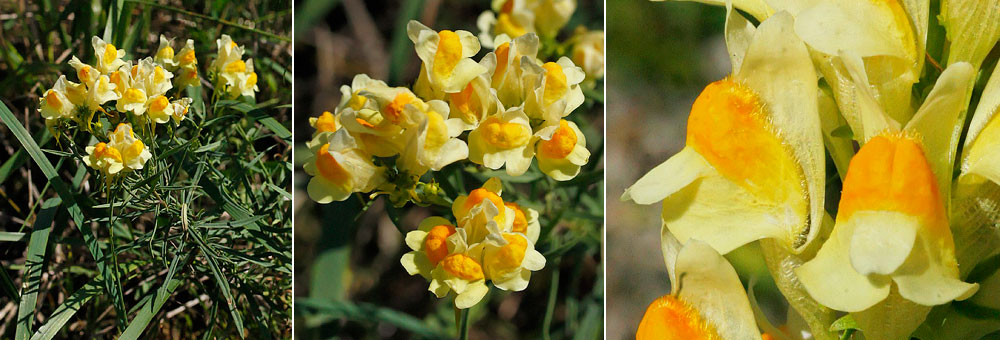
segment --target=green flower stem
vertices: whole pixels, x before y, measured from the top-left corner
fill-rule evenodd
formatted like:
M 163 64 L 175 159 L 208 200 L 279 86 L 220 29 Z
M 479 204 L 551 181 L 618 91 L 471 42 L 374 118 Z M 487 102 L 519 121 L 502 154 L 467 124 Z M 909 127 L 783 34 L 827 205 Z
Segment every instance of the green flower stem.
M 459 313 L 460 313 L 460 321 L 458 326 L 459 328 L 459 339 L 464 340 L 468 339 L 468 330 L 469 326 L 468 324 L 469 312 L 469 308 L 465 309 L 461 309 Z

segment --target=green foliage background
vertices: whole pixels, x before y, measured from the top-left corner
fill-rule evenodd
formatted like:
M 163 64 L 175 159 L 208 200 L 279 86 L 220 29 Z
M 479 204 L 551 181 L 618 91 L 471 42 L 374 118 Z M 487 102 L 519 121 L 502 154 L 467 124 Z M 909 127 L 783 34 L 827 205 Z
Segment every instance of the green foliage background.
M 290 338 L 291 284 L 291 135 L 289 131 L 291 92 L 291 4 L 286 1 L 206 1 L 180 0 L 54 1 L 0 1 L 0 137 L 0 338 L 31 339 L 66 338 Z M 100 36 L 129 52 L 126 58 L 134 60 L 155 54 L 159 34 L 177 38 L 174 45 L 193 38 L 204 86 L 187 89 L 186 95 L 196 99 L 191 112 L 179 128 L 158 127 L 156 141 L 144 140 L 155 154 L 144 170 L 133 173 L 122 183 L 108 190 L 80 160 L 82 147 L 96 143 L 88 133 L 70 133 L 57 140 L 47 131 L 37 110 L 39 97 L 62 74 L 75 81 L 73 69 L 66 63 L 73 54 L 85 62 L 93 62 L 92 36 Z M 213 101 L 211 86 L 203 80 L 220 34 L 230 34 L 253 57 L 259 78 L 257 100 Z
M 409 86 L 415 81 L 420 63 L 405 30 L 406 22 L 414 18 L 434 29 L 466 30 L 478 34 L 475 18 L 490 7 L 490 1 L 430 0 L 386 1 L 343 0 L 339 1 L 296 1 L 296 40 L 295 99 L 296 115 L 295 252 L 296 338 L 309 339 L 336 337 L 343 339 L 436 339 L 456 337 L 456 315 L 451 298 L 437 299 L 427 290 L 428 282 L 419 276 L 409 276 L 398 260 L 408 249 L 403 241 L 404 233 L 414 229 L 425 216 L 450 216 L 450 208 L 441 206 L 392 208 L 383 198 L 370 201 L 366 195 L 356 195 L 346 201 L 320 205 L 310 200 L 304 191 L 309 178 L 301 169 L 301 162 L 310 157 L 304 144 L 313 133 L 307 118 L 335 108 L 340 99 L 339 87 L 361 72 L 388 82 L 389 86 Z M 491 176 L 499 176 L 505 183 L 503 198 L 540 211 L 542 232 L 536 248 L 548 258 L 545 269 L 533 273 L 527 290 L 513 293 L 493 288 L 484 300 L 469 311 L 469 337 L 475 339 L 594 339 L 603 337 L 603 173 L 603 82 L 598 82 L 596 91 L 589 92 L 587 101 L 569 117 L 581 127 L 592 155 L 579 176 L 571 181 L 556 184 L 534 166 L 524 175 L 516 178 L 462 161 L 427 176 L 439 181 L 451 199 L 479 187 Z M 564 39 L 580 24 L 590 29 L 603 29 L 603 4 L 599 1 L 579 1 L 578 9 L 559 38 Z

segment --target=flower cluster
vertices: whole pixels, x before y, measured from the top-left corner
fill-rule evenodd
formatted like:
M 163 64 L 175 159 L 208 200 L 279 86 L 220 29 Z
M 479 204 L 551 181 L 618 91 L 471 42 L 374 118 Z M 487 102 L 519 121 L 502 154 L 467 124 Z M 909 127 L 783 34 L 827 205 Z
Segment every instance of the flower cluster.
M 473 190 L 468 196 L 461 196 L 452 204 L 452 212 L 457 223 L 443 217 L 430 217 L 422 221 L 416 230 L 409 232 L 406 236 L 406 243 L 413 250 L 401 257 L 401 263 L 410 275 L 420 275 L 430 281 L 429 290 L 441 299 L 454 291 L 456 308 L 468 308 L 478 303 L 488 291 L 486 281 L 490 280 L 497 287 L 504 290 L 519 291 L 526 289 L 532 271 L 543 269 L 546 259 L 534 248 L 540 232 L 537 211 L 511 202 L 504 202 L 501 197 L 501 182 L 494 178 L 487 181 L 482 188 Z
M 232 98 L 236 98 L 242 96 L 254 97 L 258 89 L 257 85 L 258 77 L 255 71 L 252 59 L 243 60 L 244 47 L 236 44 L 228 35 L 223 34 L 220 39 L 216 41 L 218 56 L 210 65 L 209 69 L 215 79 L 214 83 L 221 93 L 225 93 Z
M 929 319 L 930 308 L 972 298 L 982 285 L 966 275 L 992 251 L 982 249 L 998 243 L 991 229 L 1000 213 L 996 209 L 999 160 L 997 149 L 994 114 L 1000 104 L 1000 69 L 994 72 L 981 97 L 960 157 L 956 159 L 977 70 L 1000 35 L 1000 8 L 982 9 L 958 0 L 941 9 L 941 19 L 953 44 L 947 47 L 947 64 L 937 73 L 924 71 L 928 10 L 892 1 L 816 1 L 800 6 L 755 2 L 732 4 L 759 20 L 756 26 L 729 5 L 725 36 L 733 68 L 731 76 L 708 85 L 694 102 L 688 119 L 686 147 L 637 181 L 622 197 L 644 205 L 662 201 L 663 245 L 673 283 L 683 285 L 682 296 L 694 287 L 679 275 L 700 272 L 696 267 L 678 275 L 670 262 L 682 263 L 675 249 L 681 244 L 706 244 L 722 255 L 758 239 L 779 287 L 793 309 L 807 321 L 813 338 L 828 339 L 835 310 L 847 313 L 867 339 L 908 339 L 924 320 L 934 328 L 966 317 L 946 309 Z M 690 332 L 710 338 L 760 338 L 753 319 L 721 319 L 713 317 L 731 309 L 719 302 L 687 305 L 672 296 L 649 306 L 637 338 L 662 338 L 663 334 Z M 827 151 L 836 166 L 843 188 L 839 195 L 827 193 L 825 160 Z M 828 213 L 825 207 L 830 196 L 836 198 L 837 209 Z M 925 92 L 915 87 L 923 76 Z M 695 284 L 710 285 L 722 282 L 718 279 Z M 711 300 L 711 296 L 691 297 L 687 299 Z
M 334 113 L 326 112 L 309 120 L 316 131 L 308 145 L 313 156 L 304 169 L 312 177 L 308 187 L 309 197 L 321 203 L 344 200 L 352 193 L 376 190 L 395 193 L 393 202 L 424 201 L 417 189 L 425 187 L 418 178 L 429 171 L 437 171 L 450 164 L 467 159 L 471 162 L 495 170 L 503 168 L 512 177 L 526 173 L 534 158 L 543 173 L 558 181 L 573 179 L 590 157 L 585 136 L 575 123 L 566 118 L 585 101 L 581 85 L 587 75 L 568 56 L 547 62 L 538 59 L 539 39 L 534 33 L 527 33 L 512 39 L 503 33 L 495 38 L 496 48 L 477 62 L 472 59 L 481 49 L 481 40 L 468 31 L 433 30 L 412 20 L 406 28 L 422 64 L 418 78 L 412 89 L 405 87 L 393 87 L 362 74 L 355 77 L 351 85 L 342 87 L 343 98 Z M 592 69 L 602 69 L 603 41 L 596 36 L 584 34 L 580 39 L 578 56 Z M 391 166 L 383 159 L 391 157 L 394 161 Z
M 87 155 L 83 161 L 93 169 L 99 170 L 109 182 L 121 173 L 140 170 L 152 156 L 147 143 L 152 140 L 155 126 L 172 121 L 178 126 L 187 115 L 193 99 L 185 96 L 181 91 L 188 86 L 198 86 L 200 81 L 193 41 L 189 39 L 177 54 L 174 50 L 172 40 L 160 35 L 158 48 L 154 56 L 136 60 L 127 60 L 125 51 L 95 36 L 91 42 L 96 60 L 94 64 L 85 63 L 74 56 L 68 63 L 75 70 L 78 83 L 68 80 L 65 75 L 60 76 L 52 88 L 43 93 L 38 110 L 52 131 L 63 130 L 73 123 L 82 130 L 93 133 L 99 142 L 85 148 Z M 221 56 L 213 64 L 224 63 L 224 70 L 217 72 L 220 79 L 228 79 L 220 84 L 231 93 L 253 96 L 257 76 L 253 71 L 252 62 L 248 61 L 249 66 L 240 67 L 243 48 L 235 45 L 227 35 L 218 40 Z M 117 127 L 112 131 L 92 128 L 102 126 L 102 118 Z M 140 137 L 136 136 L 133 126 L 139 127 Z M 105 114 L 96 117 L 97 111 Z

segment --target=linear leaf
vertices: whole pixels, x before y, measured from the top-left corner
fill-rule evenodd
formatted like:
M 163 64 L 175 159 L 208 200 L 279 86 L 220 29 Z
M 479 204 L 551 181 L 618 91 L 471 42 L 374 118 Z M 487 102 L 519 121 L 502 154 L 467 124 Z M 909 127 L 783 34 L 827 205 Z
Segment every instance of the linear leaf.
M 45 253 L 47 249 L 54 216 L 61 202 L 60 198 L 53 198 L 43 203 L 42 209 L 37 216 L 32 230 L 26 257 L 25 268 L 22 278 L 22 286 L 21 299 L 18 311 L 17 328 L 15 336 L 15 340 L 24 340 L 29 338 L 31 331 L 36 305 L 37 295 L 41 287 L 41 280 L 42 272 L 45 266 Z
M 76 291 L 61 305 L 54 311 L 36 333 L 32 336 L 30 340 L 47 340 L 52 339 L 83 305 L 87 303 L 92 298 L 102 293 L 102 284 L 99 276 Z

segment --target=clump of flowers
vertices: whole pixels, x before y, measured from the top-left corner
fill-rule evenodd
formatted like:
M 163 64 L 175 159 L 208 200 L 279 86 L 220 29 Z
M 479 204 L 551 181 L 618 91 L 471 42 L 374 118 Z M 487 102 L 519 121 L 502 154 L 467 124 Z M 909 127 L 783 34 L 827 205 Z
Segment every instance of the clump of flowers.
M 422 64 L 414 88 L 393 87 L 362 74 L 355 76 L 351 85 L 342 86 L 342 100 L 335 110 L 310 119 L 310 124 L 316 129 L 309 144 L 312 157 L 304 168 L 311 177 L 308 191 L 311 198 L 320 203 L 345 200 L 351 193 L 387 192 L 398 207 L 408 201 L 420 204 L 431 204 L 437 191 L 434 183 L 422 183 L 419 178 L 429 171 L 438 171 L 450 164 L 464 160 L 495 170 L 503 169 L 511 176 L 523 175 L 535 159 L 543 173 L 558 181 L 573 180 L 590 158 L 585 136 L 574 121 L 567 119 L 585 100 L 581 84 L 588 78 L 603 78 L 603 33 L 581 32 L 573 58 L 563 56 L 554 61 L 539 60 L 540 41 L 534 32 L 525 32 L 513 38 L 505 34 L 495 37 L 496 48 L 477 62 L 472 59 L 484 45 L 482 39 L 466 31 L 434 30 L 412 20 L 406 28 Z M 582 61 L 593 74 L 589 76 L 573 60 Z
M 992 73 L 970 121 L 966 122 L 977 72 L 1000 36 L 1000 8 L 971 1 L 947 1 L 937 10 L 926 2 L 862 1 L 817 1 L 797 5 L 759 2 L 727 4 L 726 40 L 733 68 L 731 75 L 706 87 L 691 107 L 685 148 L 638 180 L 621 198 L 645 205 L 662 201 L 662 242 L 674 293 L 650 305 L 636 335 L 640 339 L 669 338 L 676 334 L 695 334 L 704 338 L 759 338 L 753 322 L 716 319 L 720 304 L 686 304 L 673 296 L 715 285 L 712 281 L 685 279 L 702 274 L 702 268 L 680 269 L 684 252 L 677 254 L 678 244 L 706 244 L 722 255 L 751 242 L 759 242 L 771 273 L 792 309 L 807 324 L 801 329 L 781 331 L 759 316 L 756 322 L 769 338 L 845 339 L 858 330 L 867 339 L 938 339 L 977 338 L 997 328 L 968 326 L 997 308 L 992 294 L 998 289 L 995 260 L 997 205 L 998 153 L 983 151 L 997 146 L 991 129 L 1000 101 L 1000 67 Z M 948 36 L 942 67 L 930 56 L 927 36 L 929 11 L 937 11 Z M 829 193 L 824 179 L 843 185 L 841 192 Z M 838 171 L 833 177 L 826 174 L 827 153 Z M 755 26 L 734 7 L 752 15 L 760 24 Z M 729 270 L 719 267 L 714 275 L 725 275 Z M 927 69 L 925 59 L 938 69 Z
M 586 102 L 584 88 L 593 89 L 597 80 L 603 77 L 603 33 L 581 29 L 564 44 L 554 39 L 575 9 L 575 1 L 543 1 L 526 8 L 510 0 L 496 8 L 516 7 L 517 16 L 532 17 L 529 29 L 515 29 L 507 11 L 499 18 L 502 30 L 478 35 L 462 30 L 435 30 L 413 20 L 407 24 L 407 33 L 422 64 L 412 87 L 394 87 L 363 74 L 356 75 L 350 85 L 343 85 L 340 104 L 331 112 L 325 112 L 309 121 L 315 131 L 308 144 L 310 157 L 303 168 L 310 178 L 307 189 L 310 198 L 320 203 L 347 200 L 353 193 L 387 197 L 396 208 L 410 202 L 423 206 L 434 205 L 451 208 L 451 215 L 429 217 L 406 235 L 406 244 L 413 250 L 402 257 L 401 263 L 411 275 L 420 275 L 430 282 L 429 290 L 440 298 L 454 294 L 456 308 L 465 309 L 477 304 L 489 290 L 487 282 L 502 290 L 519 291 L 526 289 L 532 272 L 543 269 L 547 260 L 535 248 L 540 232 L 538 211 L 501 198 L 502 183 L 496 176 L 468 194 L 450 198 L 434 174 L 453 164 L 467 164 L 458 170 L 472 173 L 502 171 L 509 177 L 524 176 L 535 164 L 539 180 L 566 181 L 576 178 L 591 159 L 586 136 L 571 115 Z M 492 50 L 475 60 L 484 47 Z M 543 42 L 554 46 L 543 50 Z
M 497 287 L 504 290 L 520 291 L 526 288 L 532 271 L 543 269 L 546 260 L 534 247 L 539 235 L 540 227 L 535 210 L 521 207 L 515 203 L 503 201 L 501 197 L 501 182 L 493 177 L 481 188 L 473 190 L 468 196 L 460 196 L 452 206 L 454 220 L 436 216 L 425 219 L 415 230 L 406 234 L 406 243 L 413 250 L 401 257 L 401 262 L 410 275 L 419 275 L 431 281 L 429 290 L 440 298 L 455 292 L 457 308 L 468 308 L 478 303 L 487 292 L 486 280 L 490 280 Z
M 156 126 L 173 121 L 175 126 L 180 124 L 188 114 L 193 99 L 181 91 L 188 86 L 199 85 L 198 65 L 192 40 L 188 40 L 178 53 L 174 52 L 172 40 L 160 35 L 159 46 L 154 56 L 134 60 L 126 58 L 127 52 L 95 36 L 91 42 L 96 60 L 90 65 L 73 56 L 68 64 L 75 70 L 76 83 L 61 75 L 52 88 L 45 91 L 40 101 L 38 111 L 55 135 L 77 129 L 93 134 L 97 142 L 85 148 L 84 163 L 100 173 L 109 183 L 141 168 L 152 156 L 150 145 L 154 144 Z M 216 71 L 218 81 L 228 94 L 254 96 L 256 77 L 249 59 L 245 64 L 241 59 L 243 48 L 236 45 L 227 35 L 218 40 L 221 55 L 213 64 L 228 66 Z

